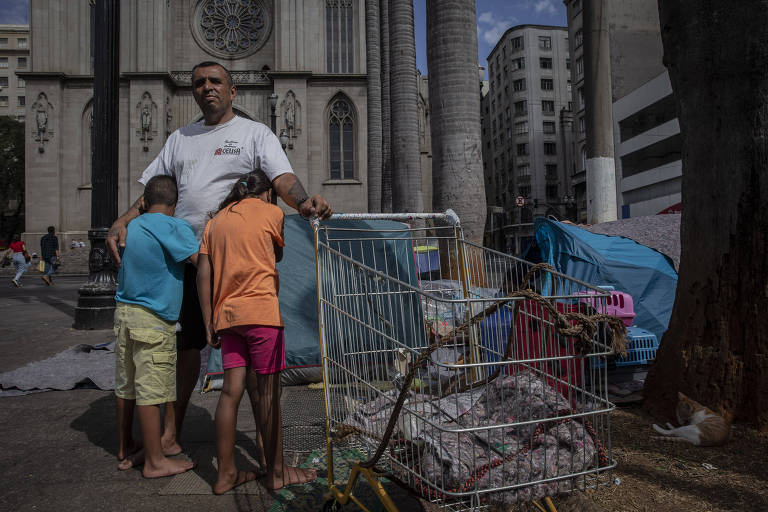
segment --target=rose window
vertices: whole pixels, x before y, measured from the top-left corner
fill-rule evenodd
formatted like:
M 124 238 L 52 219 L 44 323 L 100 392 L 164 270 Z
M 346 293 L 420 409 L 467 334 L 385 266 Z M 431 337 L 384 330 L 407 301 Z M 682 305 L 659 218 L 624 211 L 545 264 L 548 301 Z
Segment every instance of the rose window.
M 193 19 L 193 34 L 198 43 L 211 54 L 225 58 L 239 58 L 247 56 L 261 48 L 268 38 L 271 30 L 271 18 L 269 10 L 263 0 L 200 0 L 197 5 L 195 15 Z

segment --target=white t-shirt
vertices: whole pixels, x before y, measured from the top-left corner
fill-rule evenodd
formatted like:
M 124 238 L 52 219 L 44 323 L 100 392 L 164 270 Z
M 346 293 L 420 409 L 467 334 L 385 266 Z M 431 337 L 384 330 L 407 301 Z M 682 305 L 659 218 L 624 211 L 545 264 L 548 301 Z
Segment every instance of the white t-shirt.
M 145 185 L 154 175 L 171 175 L 176 178 L 179 196 L 174 216 L 189 222 L 199 242 L 209 217 L 209 212 L 216 212 L 220 203 L 228 194 L 239 177 L 259 168 L 272 180 L 285 173 L 293 173 L 290 163 L 277 138 L 266 125 L 236 116 L 224 124 L 206 126 L 202 120 L 183 127 L 172 133 L 159 154 L 145 170 L 138 181 Z

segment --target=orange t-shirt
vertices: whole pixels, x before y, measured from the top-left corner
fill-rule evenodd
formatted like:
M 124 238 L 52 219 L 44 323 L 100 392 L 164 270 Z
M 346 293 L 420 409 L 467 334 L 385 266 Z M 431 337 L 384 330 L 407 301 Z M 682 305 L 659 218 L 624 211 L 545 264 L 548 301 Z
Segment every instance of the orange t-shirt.
M 247 325 L 283 326 L 278 300 L 279 280 L 276 264 L 274 245 L 284 246 L 283 231 L 284 214 L 279 207 L 256 198 L 247 198 L 225 208 L 207 223 L 201 241 L 200 254 L 207 254 L 211 262 L 213 277 L 213 317 L 214 329 L 218 331 L 231 327 Z

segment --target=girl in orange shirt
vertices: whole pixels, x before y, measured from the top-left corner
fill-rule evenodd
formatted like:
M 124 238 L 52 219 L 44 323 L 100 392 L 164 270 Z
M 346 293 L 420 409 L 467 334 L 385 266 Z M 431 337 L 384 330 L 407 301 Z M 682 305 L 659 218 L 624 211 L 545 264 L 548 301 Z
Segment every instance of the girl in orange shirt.
M 234 459 L 234 447 L 237 412 L 244 390 L 248 391 L 257 428 L 257 442 L 262 453 L 265 484 L 271 490 L 316 479 L 316 471 L 286 466 L 283 462 L 280 373 L 285 366 L 283 326 L 278 300 L 279 279 L 275 263 L 282 258 L 284 216 L 282 210 L 272 203 L 273 193 L 270 181 L 262 171 L 258 170 L 241 177 L 221 204 L 218 213 L 208 222 L 202 237 L 198 266 L 197 287 L 206 328 L 207 343 L 214 348 L 221 348 L 224 382 L 215 417 L 218 477 L 212 491 L 221 495 L 236 486 L 256 478 L 256 473 L 237 470 Z

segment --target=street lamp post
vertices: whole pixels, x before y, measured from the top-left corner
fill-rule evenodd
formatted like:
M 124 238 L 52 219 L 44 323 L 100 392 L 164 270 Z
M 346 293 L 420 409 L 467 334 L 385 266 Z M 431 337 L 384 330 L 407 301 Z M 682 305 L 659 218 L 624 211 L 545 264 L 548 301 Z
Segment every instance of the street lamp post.
M 276 127 L 276 111 L 278 96 L 274 91 L 269 97 L 269 101 L 271 114 L 270 117 L 271 125 L 271 129 L 274 134 L 277 134 Z
M 95 3 L 94 66 L 93 151 L 92 155 L 91 226 L 88 235 L 91 245 L 88 262 L 89 272 L 88 281 L 80 287 L 77 307 L 75 309 L 74 329 L 106 329 L 113 325 L 115 304 L 114 297 L 117 285 L 113 264 L 105 243 L 109 227 L 117 217 L 117 185 L 119 126 L 119 41 L 120 24 L 119 19 L 120 0 L 100 0 Z

